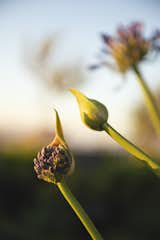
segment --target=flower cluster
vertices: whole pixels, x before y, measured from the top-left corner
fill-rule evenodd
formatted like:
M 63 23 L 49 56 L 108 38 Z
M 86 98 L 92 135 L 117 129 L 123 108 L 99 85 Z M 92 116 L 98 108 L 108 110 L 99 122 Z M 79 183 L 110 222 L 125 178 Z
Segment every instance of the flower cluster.
M 143 25 L 139 22 L 135 22 L 126 27 L 122 26 L 118 27 L 115 38 L 106 34 L 102 34 L 102 39 L 105 45 L 105 50 L 104 48 L 105 53 L 112 55 L 112 56 L 115 61 L 119 71 L 123 73 L 124 73 L 131 68 L 135 66 L 140 62 L 144 60 L 146 56 L 150 51 L 154 51 L 157 52 L 160 48 L 160 32 L 158 31 L 157 31 L 149 38 L 144 37 L 143 32 Z M 103 64 L 107 64 L 107 62 L 102 62 Z
M 59 144 L 58 146 L 47 146 L 43 148 L 42 148 L 41 152 L 39 152 L 37 156 L 34 160 L 34 169 L 39 179 L 43 179 L 45 181 L 55 183 L 60 181 L 62 177 L 63 176 L 64 176 L 69 172 L 71 164 L 72 164 L 72 159 L 69 153 L 63 146 Z

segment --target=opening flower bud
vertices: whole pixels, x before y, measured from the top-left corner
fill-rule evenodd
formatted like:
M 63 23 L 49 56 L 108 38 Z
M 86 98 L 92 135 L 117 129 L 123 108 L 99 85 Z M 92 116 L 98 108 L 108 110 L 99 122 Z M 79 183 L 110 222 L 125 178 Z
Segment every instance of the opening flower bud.
M 37 158 L 34 159 L 34 169 L 36 173 L 38 178 L 48 182 L 55 183 L 60 182 L 63 176 L 67 175 L 70 171 L 72 163 L 72 158 L 67 150 L 68 149 L 65 149 L 63 145 L 60 144 L 56 146 L 47 146 L 43 148 L 42 149 L 40 153 L 38 153 Z
M 108 119 L 108 112 L 106 107 L 101 103 L 93 99 L 90 99 L 88 98 L 80 92 L 78 90 L 71 88 L 70 90 L 76 98 L 79 105 L 81 118 L 84 123 L 90 128 L 94 130 L 101 131 L 105 130 L 103 128 L 104 123 L 106 123 Z
M 61 181 L 63 177 L 72 173 L 74 169 L 74 160 L 72 154 L 69 149 L 64 139 L 61 123 L 57 111 L 56 113 L 56 133 L 55 137 L 51 143 L 47 146 L 42 148 L 41 152 L 38 153 L 36 158 L 34 160 L 34 169 L 36 173 L 38 178 L 51 183 L 55 183 L 61 182 Z

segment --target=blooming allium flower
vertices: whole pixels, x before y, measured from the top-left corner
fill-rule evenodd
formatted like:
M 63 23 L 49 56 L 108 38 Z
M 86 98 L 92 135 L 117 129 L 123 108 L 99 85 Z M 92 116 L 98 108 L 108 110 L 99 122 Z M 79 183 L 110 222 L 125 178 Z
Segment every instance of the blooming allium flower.
M 147 54 L 151 51 L 155 51 L 160 50 L 160 32 L 158 31 L 157 31 L 149 38 L 144 37 L 143 32 L 143 25 L 139 22 L 135 22 L 126 27 L 122 26 L 118 27 L 117 32 L 115 37 L 112 37 L 106 34 L 102 34 L 102 38 L 105 45 L 105 53 L 112 55 L 115 61 L 119 71 L 123 73 L 135 66 L 140 62 L 144 60 Z M 104 64 L 108 64 L 110 63 L 104 62 L 102 62 L 103 66 Z

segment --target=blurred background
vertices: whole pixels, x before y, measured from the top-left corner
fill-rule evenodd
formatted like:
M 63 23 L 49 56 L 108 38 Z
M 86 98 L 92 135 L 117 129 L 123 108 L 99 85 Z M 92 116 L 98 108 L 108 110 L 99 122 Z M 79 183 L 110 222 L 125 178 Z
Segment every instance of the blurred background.
M 158 159 L 160 155 L 159 141 L 149 120 L 147 112 L 143 103 L 143 97 L 132 71 L 123 76 L 106 68 L 102 68 L 95 71 L 88 70 L 90 66 L 98 61 L 102 44 L 100 36 L 102 32 L 113 34 L 120 23 L 126 25 L 134 21 L 140 21 L 144 23 L 146 35 L 152 33 L 155 29 L 160 28 L 160 2 L 156 0 L 135 1 L 125 0 L 117 2 L 116 0 L 75 1 L 71 0 L 34 0 L 0 0 L 0 239 L 7 240 L 18 240 L 37 239 L 41 240 L 90 239 L 83 227 L 54 185 L 39 181 L 36 177 L 33 170 L 33 159 L 41 148 L 49 143 L 54 136 L 55 118 L 53 108 L 57 109 L 61 118 L 66 139 L 76 158 L 76 171 L 67 181 L 72 190 L 93 220 L 105 239 L 114 240 L 118 239 L 129 240 L 135 239 L 140 240 L 156 239 L 160 234 L 159 224 L 160 220 L 160 180 L 144 165 L 126 153 L 104 133 L 91 131 L 84 126 L 81 121 L 76 101 L 68 90 L 69 87 L 75 87 L 87 95 L 104 103 L 109 111 L 109 122 L 125 136 L 140 146 L 146 151 Z M 160 58 L 148 60 L 140 66 L 144 77 L 160 103 L 160 77 L 159 73 Z

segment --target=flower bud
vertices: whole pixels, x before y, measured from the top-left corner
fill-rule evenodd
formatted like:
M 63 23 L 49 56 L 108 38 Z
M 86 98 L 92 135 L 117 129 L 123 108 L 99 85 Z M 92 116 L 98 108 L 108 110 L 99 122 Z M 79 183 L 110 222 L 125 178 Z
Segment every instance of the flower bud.
M 90 99 L 88 98 L 80 92 L 78 90 L 71 88 L 70 90 L 76 98 L 79 105 L 81 118 L 84 123 L 90 128 L 94 130 L 100 131 L 104 130 L 103 128 L 103 124 L 107 122 L 108 118 L 108 112 L 105 106 L 101 103 L 93 99 Z
M 72 173 L 74 168 L 74 160 L 72 155 L 64 139 L 63 132 L 60 120 L 57 111 L 56 114 L 56 133 L 55 137 L 51 143 L 47 146 L 42 148 L 41 152 L 40 152 L 34 160 L 34 169 L 36 173 L 38 178 L 51 183 L 55 183 L 55 184 L 61 181 L 63 177 Z

